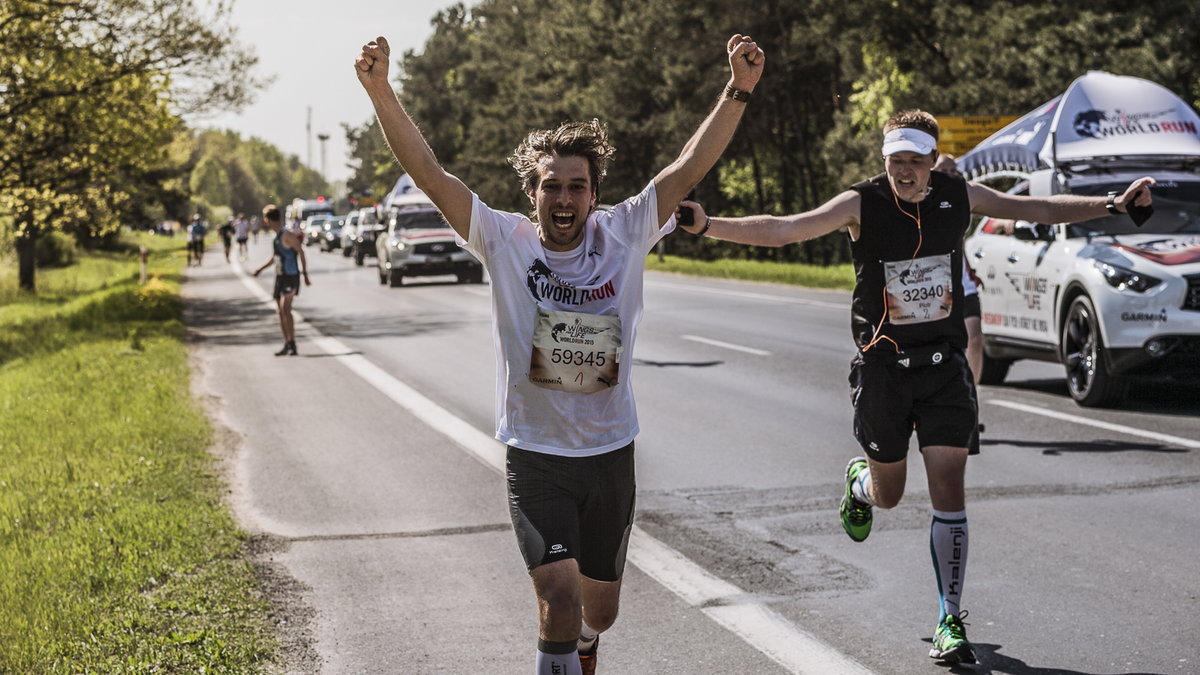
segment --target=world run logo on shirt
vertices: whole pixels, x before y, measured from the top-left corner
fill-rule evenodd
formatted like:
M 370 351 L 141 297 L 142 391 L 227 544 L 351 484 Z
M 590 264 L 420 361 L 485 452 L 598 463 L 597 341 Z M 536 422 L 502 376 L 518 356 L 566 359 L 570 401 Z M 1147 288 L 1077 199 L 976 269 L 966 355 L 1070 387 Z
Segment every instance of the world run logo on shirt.
M 563 305 L 582 305 L 589 302 L 609 298 L 615 295 L 615 289 L 612 279 L 602 285 L 588 289 L 577 289 L 554 273 L 542 259 L 537 258 L 527 270 L 527 286 L 535 301 L 545 300 Z

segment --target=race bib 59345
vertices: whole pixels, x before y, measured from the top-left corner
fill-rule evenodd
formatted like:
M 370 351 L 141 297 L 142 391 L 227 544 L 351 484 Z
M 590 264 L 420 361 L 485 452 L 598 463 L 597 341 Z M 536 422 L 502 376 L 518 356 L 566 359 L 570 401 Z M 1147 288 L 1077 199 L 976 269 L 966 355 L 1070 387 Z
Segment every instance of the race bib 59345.
M 534 332 L 529 377 L 532 383 L 543 388 L 581 393 L 591 393 L 617 385 L 621 345 L 621 323 L 619 317 L 565 311 L 539 310 Z

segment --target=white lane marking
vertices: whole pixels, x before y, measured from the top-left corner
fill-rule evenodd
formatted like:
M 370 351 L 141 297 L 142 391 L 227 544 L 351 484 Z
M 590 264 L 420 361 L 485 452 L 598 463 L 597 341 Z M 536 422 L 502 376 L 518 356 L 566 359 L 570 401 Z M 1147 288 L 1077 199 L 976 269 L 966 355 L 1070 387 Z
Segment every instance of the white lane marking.
M 630 540 L 629 559 L 642 571 L 673 592 L 690 605 L 700 608 L 702 612 L 792 673 L 866 675 L 872 672 L 787 620 L 764 603 L 747 594 L 736 586 L 714 576 L 685 557 L 635 526 Z
M 807 305 L 826 308 L 840 309 L 844 310 L 849 308 L 849 300 L 844 303 L 839 303 L 759 293 L 712 288 L 707 286 L 679 284 L 655 280 L 654 285 L 680 290 L 687 290 L 704 294 L 721 295 L 732 297 L 738 297 L 756 300 L 771 301 L 789 304 Z
M 740 345 L 697 336 L 691 335 L 681 335 L 683 339 L 719 347 L 743 352 L 760 356 L 769 356 L 770 352 Z
M 673 549 L 634 525 L 629 544 L 629 560 L 646 574 L 790 672 L 805 675 L 868 675 L 872 672 L 790 622 L 754 596 L 709 573 Z M 423 396 L 335 338 L 323 335 L 293 310 L 296 327 L 304 325 L 316 335 L 312 342 L 384 394 L 498 473 L 504 474 L 506 450 L 502 444 Z M 251 292 L 275 309 L 274 300 L 246 274 L 240 265 L 231 265 L 236 275 Z
M 1200 449 L 1200 442 L 1194 440 L 1097 420 L 1036 407 L 1006 400 L 990 399 L 989 403 L 1021 411 L 1057 419 L 1095 427 L 1124 434 L 1148 438 L 1193 449 Z

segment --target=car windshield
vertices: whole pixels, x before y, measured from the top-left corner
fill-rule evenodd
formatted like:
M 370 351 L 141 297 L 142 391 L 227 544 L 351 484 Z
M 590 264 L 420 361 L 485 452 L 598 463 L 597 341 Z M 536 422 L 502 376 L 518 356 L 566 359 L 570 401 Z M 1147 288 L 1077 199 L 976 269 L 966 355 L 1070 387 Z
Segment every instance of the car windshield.
M 1153 186 L 1153 216 L 1139 228 L 1127 215 L 1107 216 L 1070 225 L 1071 236 L 1085 236 L 1090 233 L 1112 235 L 1135 234 L 1200 234 L 1200 183 L 1191 182 L 1163 181 Z M 1106 195 L 1109 191 L 1123 191 L 1128 185 L 1098 184 L 1079 188 L 1075 194 L 1094 196 Z
M 400 212 L 396 213 L 394 217 L 397 229 L 442 229 L 447 227 L 447 224 L 438 211 L 434 211 L 420 210 L 422 211 Z

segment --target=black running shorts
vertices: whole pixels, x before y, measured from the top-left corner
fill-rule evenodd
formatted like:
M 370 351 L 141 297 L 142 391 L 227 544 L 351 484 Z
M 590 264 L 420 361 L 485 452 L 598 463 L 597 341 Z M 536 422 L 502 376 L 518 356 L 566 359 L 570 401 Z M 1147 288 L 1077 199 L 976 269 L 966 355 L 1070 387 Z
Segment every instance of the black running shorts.
M 298 295 L 300 291 L 300 275 L 296 274 L 289 275 L 283 274 L 281 275 L 276 275 L 273 297 L 278 301 L 285 295 L 290 294 Z
M 964 318 L 981 318 L 981 303 L 978 293 L 964 294 L 963 313 Z
M 884 464 L 899 461 L 906 457 L 912 432 L 916 431 L 920 447 L 936 446 L 967 447 L 977 424 L 977 398 L 972 376 L 964 354 L 953 349 L 948 358 L 941 364 L 909 369 L 900 368 L 885 360 L 865 359 L 860 355 L 853 360 L 849 379 L 854 410 L 853 424 L 855 437 L 871 459 Z
M 506 472 L 510 513 L 520 550 L 530 571 L 541 565 L 572 558 L 576 559 L 583 575 L 596 581 L 616 581 L 622 577 L 633 518 L 635 498 L 634 445 L 630 444 L 619 449 L 592 457 L 566 457 L 524 450 L 509 446 L 507 453 Z

